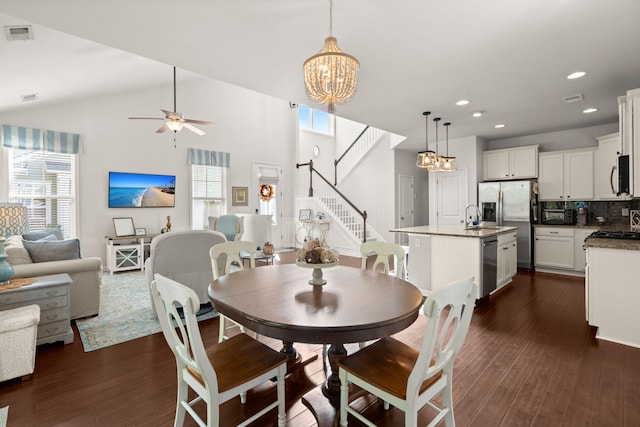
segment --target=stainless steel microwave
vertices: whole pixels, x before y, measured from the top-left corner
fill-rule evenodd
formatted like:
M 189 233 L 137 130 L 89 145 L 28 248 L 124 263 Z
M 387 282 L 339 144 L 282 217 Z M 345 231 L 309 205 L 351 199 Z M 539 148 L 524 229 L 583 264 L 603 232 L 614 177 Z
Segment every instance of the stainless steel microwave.
M 543 209 L 542 214 L 542 223 L 545 224 L 566 225 L 570 225 L 575 224 L 576 220 L 575 209 Z

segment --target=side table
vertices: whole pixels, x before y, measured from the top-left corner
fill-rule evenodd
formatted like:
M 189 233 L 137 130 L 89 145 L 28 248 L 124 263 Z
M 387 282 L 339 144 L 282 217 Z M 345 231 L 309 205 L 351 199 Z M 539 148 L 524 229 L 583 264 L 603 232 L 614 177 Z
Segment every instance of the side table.
M 262 252 L 258 252 L 254 254 L 254 258 L 256 262 L 259 261 L 263 262 L 266 265 L 273 265 L 274 255 L 267 255 Z M 249 253 L 243 251 L 243 252 L 240 253 L 240 257 L 243 263 L 243 267 L 246 267 L 245 261 L 249 261 L 250 257 Z
M 0 311 L 33 304 L 39 305 L 41 311 L 37 334 L 37 345 L 62 341 L 66 344 L 72 343 L 74 338 L 70 323 L 70 287 L 72 280 L 68 274 L 58 274 L 46 276 L 36 277 L 34 283 L 11 289 L 0 290 Z

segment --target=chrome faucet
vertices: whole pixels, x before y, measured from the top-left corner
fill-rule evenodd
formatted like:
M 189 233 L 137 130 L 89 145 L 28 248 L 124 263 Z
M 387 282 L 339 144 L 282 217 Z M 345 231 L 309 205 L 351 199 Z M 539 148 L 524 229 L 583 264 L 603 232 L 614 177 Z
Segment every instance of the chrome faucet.
M 470 204 L 465 207 L 465 228 L 468 228 L 479 225 L 480 221 L 480 211 L 478 206 L 474 204 Z M 473 216 L 468 215 L 468 212 L 469 208 L 475 208 L 475 220 L 476 224 L 474 224 Z

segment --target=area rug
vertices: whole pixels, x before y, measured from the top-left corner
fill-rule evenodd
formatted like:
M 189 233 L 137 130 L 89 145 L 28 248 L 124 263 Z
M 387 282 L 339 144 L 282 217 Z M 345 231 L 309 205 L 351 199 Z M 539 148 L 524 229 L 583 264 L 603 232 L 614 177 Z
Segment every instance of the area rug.
M 84 319 L 80 319 L 76 321 L 85 352 L 89 352 L 159 332 L 161 328 L 156 316 L 151 310 L 151 305 L 148 288 L 143 272 L 136 271 L 119 273 L 112 275 L 104 274 L 100 291 L 100 311 L 98 316 Z M 198 321 L 212 318 L 218 316 L 217 312 L 212 310 L 198 316 Z
M 7 406 L 8 407 L 0 408 L 0 427 L 6 427 L 7 425 L 8 411 L 9 407 Z

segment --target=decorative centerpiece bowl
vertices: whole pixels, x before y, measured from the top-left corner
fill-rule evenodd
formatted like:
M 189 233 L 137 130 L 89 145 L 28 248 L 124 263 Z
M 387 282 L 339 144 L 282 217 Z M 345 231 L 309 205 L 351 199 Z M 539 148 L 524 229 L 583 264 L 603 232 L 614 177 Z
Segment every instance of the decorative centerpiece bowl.
M 323 278 L 323 274 L 322 269 L 326 268 L 330 268 L 339 265 L 339 262 L 337 261 L 329 263 L 308 263 L 304 261 L 297 261 L 296 265 L 303 268 L 309 268 L 313 269 L 312 275 L 312 279 L 308 281 L 309 284 L 315 286 L 322 286 L 328 282 Z

